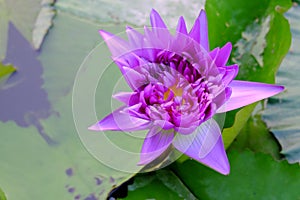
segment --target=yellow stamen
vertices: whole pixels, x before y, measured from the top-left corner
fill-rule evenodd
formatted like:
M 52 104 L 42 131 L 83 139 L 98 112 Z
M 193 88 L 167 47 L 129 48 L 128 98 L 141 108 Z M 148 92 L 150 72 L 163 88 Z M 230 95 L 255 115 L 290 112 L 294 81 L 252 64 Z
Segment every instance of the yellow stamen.
M 170 93 L 171 90 L 174 94 L 174 96 L 182 96 L 182 92 L 183 94 L 182 88 L 177 88 L 176 85 L 171 86 L 173 87 L 168 88 L 168 89 L 164 94 L 164 100 L 165 100 L 169 97 Z

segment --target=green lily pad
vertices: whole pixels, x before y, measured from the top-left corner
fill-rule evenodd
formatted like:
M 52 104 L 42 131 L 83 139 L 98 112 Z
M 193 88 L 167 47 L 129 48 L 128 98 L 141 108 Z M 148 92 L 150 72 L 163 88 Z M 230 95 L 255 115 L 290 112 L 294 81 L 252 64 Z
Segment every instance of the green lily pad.
M 161 170 L 151 173 L 138 175 L 134 179 L 134 184 L 129 186 L 128 187 L 129 193 L 126 199 L 158 199 L 173 200 L 186 199 L 193 200 L 197 199 L 182 182 L 172 171 L 168 170 Z
M 277 139 L 282 147 L 281 153 L 284 154 L 288 161 L 292 163 L 300 162 L 300 127 L 299 123 L 300 117 L 299 98 L 300 100 L 299 91 L 299 85 L 300 83 L 298 74 L 300 73 L 299 67 L 300 57 L 299 58 L 300 53 L 299 49 L 300 41 L 300 22 L 299 24 L 300 16 L 300 6 L 294 6 L 286 15 L 289 20 L 290 21 L 293 39 L 292 45 L 290 51 L 287 56 L 284 60 L 278 73 L 277 80 L 278 84 L 281 84 L 285 86 L 285 92 L 278 96 L 270 99 L 268 103 L 267 108 L 263 114 L 263 119 L 266 121 L 267 125 L 274 134 Z
M 230 149 L 239 149 L 237 150 L 242 151 L 245 149 L 249 149 L 254 152 L 261 152 L 267 154 L 271 154 L 274 159 L 278 160 L 282 159 L 282 156 L 280 156 L 279 151 L 280 151 L 280 147 L 278 143 L 272 134 L 268 129 L 265 123 L 262 121 L 260 113 L 253 113 L 250 117 L 245 125 L 241 130 L 239 134 L 236 138 L 235 140 L 230 147 Z
M 234 122 L 232 126 L 227 128 L 224 128 L 222 132 L 222 135 L 225 148 L 227 149 L 238 135 L 244 126 L 247 122 L 250 117 L 252 112 L 256 106 L 258 104 L 256 103 L 249 105 L 241 109 L 236 112 L 230 112 L 236 115 L 229 115 L 229 117 L 230 117 L 234 118 L 231 120 Z M 228 115 L 226 115 L 227 119 L 228 117 Z
M 231 173 L 227 176 L 221 175 L 194 161 L 190 160 L 180 164 L 176 164 L 174 167 L 175 172 L 189 189 L 200 199 L 212 200 L 215 199 L 238 199 L 242 198 L 251 199 L 259 199 L 263 200 L 272 199 L 299 199 L 300 171 L 300 167 L 298 164 L 290 165 L 285 161 L 278 162 L 273 160 L 271 156 L 260 153 L 255 153 L 248 151 L 239 152 L 237 151 L 230 151 L 228 154 L 231 165 Z

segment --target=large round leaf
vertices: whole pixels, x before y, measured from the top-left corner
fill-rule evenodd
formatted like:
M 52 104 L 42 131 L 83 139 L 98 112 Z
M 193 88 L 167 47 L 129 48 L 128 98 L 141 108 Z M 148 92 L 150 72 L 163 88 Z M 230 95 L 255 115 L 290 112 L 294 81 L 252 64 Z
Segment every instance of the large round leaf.
M 279 71 L 277 80 L 278 84 L 283 84 L 286 88 L 285 92 L 275 98 L 271 98 L 263 115 L 263 118 L 266 120 L 267 124 L 278 140 L 282 147 L 282 152 L 291 163 L 300 162 L 300 127 L 299 123 L 300 117 L 300 108 L 299 106 L 300 102 L 299 87 L 300 81 L 299 76 L 300 70 L 299 66 L 300 58 L 300 53 L 299 49 L 300 41 L 300 22 L 299 24 L 300 16 L 300 6 L 295 6 L 287 13 L 287 17 L 290 21 L 293 38 L 292 46 L 289 53 L 283 62 Z

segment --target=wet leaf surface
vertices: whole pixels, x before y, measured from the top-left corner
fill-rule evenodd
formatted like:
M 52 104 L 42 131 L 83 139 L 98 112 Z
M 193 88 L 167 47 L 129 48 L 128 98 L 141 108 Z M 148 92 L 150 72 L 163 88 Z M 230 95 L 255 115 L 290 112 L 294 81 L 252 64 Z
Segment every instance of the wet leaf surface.
M 300 101 L 299 90 L 300 79 L 298 74 L 300 73 L 299 69 L 300 55 L 299 47 L 300 43 L 300 22 L 299 24 L 300 16 L 300 6 L 294 6 L 286 15 L 289 20 L 291 24 L 291 29 L 293 37 L 292 45 L 288 54 L 281 65 L 281 67 L 278 72 L 277 80 L 278 84 L 284 85 L 286 89 L 284 93 L 270 99 L 268 103 L 266 111 L 263 114 L 263 118 L 266 122 L 268 127 L 270 128 L 274 135 L 278 140 L 282 147 L 281 153 L 286 156 L 287 160 L 292 163 L 300 162 L 300 128 L 299 124 L 300 116 L 300 109 L 299 105 Z
M 129 192 L 127 199 L 164 199 L 168 200 L 186 199 L 192 200 L 196 199 L 196 198 L 176 175 L 172 171 L 168 170 L 159 170 L 159 171 L 147 174 L 142 174 L 135 177 L 133 185 L 128 186 Z
M 260 153 L 254 153 L 250 151 L 246 151 L 240 152 L 232 150 L 228 154 L 231 165 L 231 173 L 227 176 L 223 176 L 196 162 L 191 160 L 175 165 L 174 168 L 177 174 L 199 199 L 205 199 L 209 200 L 218 199 L 238 199 L 242 198 L 251 199 L 259 199 L 263 200 L 272 199 L 299 199 L 300 172 L 300 168 L 298 164 L 290 165 L 285 161 L 278 162 L 273 160 L 271 156 Z
M 38 53 L 34 51 L 29 43 L 16 28 L 11 22 L 9 25 L 9 33 L 7 53 L 3 63 L 10 63 L 18 68 L 18 71 L 11 76 L 5 83 L 5 87 L 0 90 L 1 103 L 0 106 L 1 113 L 0 114 L 0 119 L 2 122 L 13 121 L 22 127 L 35 126 L 42 137 L 49 144 L 55 144 L 54 140 L 50 138 L 50 136 L 46 134 L 43 127 L 40 122 L 41 119 L 45 119 L 49 117 L 51 113 L 51 105 L 47 97 L 46 91 L 42 89 L 43 81 L 42 77 L 43 69 L 41 62 L 37 59 Z

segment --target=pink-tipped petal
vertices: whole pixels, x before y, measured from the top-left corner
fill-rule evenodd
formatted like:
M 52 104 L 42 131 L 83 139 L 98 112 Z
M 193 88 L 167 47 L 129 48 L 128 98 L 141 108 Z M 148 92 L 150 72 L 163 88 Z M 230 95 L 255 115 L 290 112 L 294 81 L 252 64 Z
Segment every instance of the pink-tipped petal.
M 229 174 L 230 168 L 228 160 L 223 143 L 219 126 L 214 119 L 210 119 L 199 126 L 195 131 L 195 132 L 189 135 L 185 135 L 177 134 L 174 139 L 173 144 L 175 148 L 192 158 L 205 165 L 225 175 Z
M 208 30 L 206 14 L 204 10 L 201 10 L 201 11 L 198 17 L 195 21 L 193 26 L 189 34 L 190 38 L 191 37 L 197 42 L 207 51 L 209 51 L 208 31 Z
M 270 97 L 279 93 L 283 91 L 285 87 L 276 85 L 255 82 L 241 81 L 233 80 L 229 85 L 230 88 L 231 86 L 232 92 L 231 96 L 229 99 L 226 103 L 217 110 L 218 113 L 226 112 L 232 110 L 242 107 L 263 99 Z
M 151 25 L 152 27 L 161 28 L 167 29 L 167 27 L 163 21 L 159 14 L 156 10 L 152 9 L 151 13 L 150 14 L 150 19 Z
M 162 130 L 160 127 L 154 126 L 149 131 L 144 141 L 141 151 L 140 160 L 138 164 L 139 165 L 144 165 L 148 164 L 154 160 L 162 154 L 171 144 L 174 137 L 174 133 L 175 132 L 171 131 Z
M 128 45 L 128 43 L 124 40 L 123 39 L 108 32 L 103 30 L 99 30 L 99 32 L 103 39 L 106 43 L 112 54 L 112 56 L 113 58 L 118 57 L 126 53 L 127 52 L 129 52 Z
M 223 65 L 224 67 L 227 62 L 229 58 L 232 48 L 232 44 L 229 42 L 225 44 L 219 51 L 217 57 L 215 61 L 216 65 L 222 67 Z
M 185 22 L 183 17 L 181 16 L 178 21 L 177 29 L 176 30 L 177 32 L 182 34 L 187 35 L 187 30 Z
M 134 117 L 130 116 L 128 112 L 124 111 L 125 110 L 123 109 L 127 107 L 122 107 L 113 112 L 97 123 L 89 127 L 89 130 L 98 131 L 109 131 L 107 130 L 116 131 L 126 131 L 143 130 L 148 129 L 150 126 L 150 122 L 147 120 L 141 119 Z

